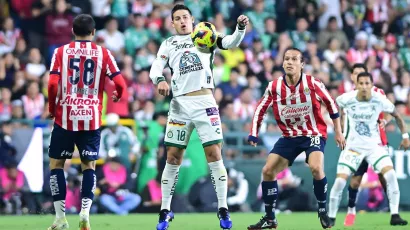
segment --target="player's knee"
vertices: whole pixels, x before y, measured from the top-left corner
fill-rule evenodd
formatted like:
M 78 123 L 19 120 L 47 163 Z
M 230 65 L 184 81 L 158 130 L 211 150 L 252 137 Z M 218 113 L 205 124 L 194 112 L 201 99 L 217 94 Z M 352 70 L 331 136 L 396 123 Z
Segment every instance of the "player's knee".
M 315 178 L 323 177 L 324 175 L 323 167 L 319 164 L 310 164 L 309 166 L 313 176 Z
M 82 160 L 81 165 L 82 171 L 89 169 L 95 170 L 95 168 L 96 162 L 93 160 Z
M 262 170 L 263 176 L 264 179 L 267 180 L 274 180 L 275 176 L 276 176 L 275 173 L 274 169 L 268 165 L 265 165 Z
M 212 144 L 214 145 L 206 146 L 204 149 L 206 156 L 208 162 L 213 162 L 218 161 L 222 159 L 221 152 L 221 148 L 219 144 Z
M 353 176 L 351 179 L 350 183 L 350 187 L 354 189 L 358 189 L 360 186 L 362 177 L 360 176 Z
M 66 159 L 58 159 L 50 158 L 50 160 L 49 165 L 51 171 L 53 169 L 64 168 L 65 160 Z
M 180 149 L 175 147 L 167 147 L 167 163 L 174 165 L 181 165 L 182 162 L 184 149 Z
M 389 171 L 394 169 L 393 166 L 386 166 L 381 169 L 381 173 L 384 174 L 388 172 Z

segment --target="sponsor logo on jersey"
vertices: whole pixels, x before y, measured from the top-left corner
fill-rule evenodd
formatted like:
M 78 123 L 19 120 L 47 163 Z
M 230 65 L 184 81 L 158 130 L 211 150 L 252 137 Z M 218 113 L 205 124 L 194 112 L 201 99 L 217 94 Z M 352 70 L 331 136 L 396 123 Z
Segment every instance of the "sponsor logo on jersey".
M 215 107 L 210 107 L 212 108 L 207 108 L 206 110 L 207 116 L 218 115 L 219 115 L 219 112 L 217 108 Z
M 217 117 L 211 117 L 210 119 L 212 127 L 213 126 L 219 126 L 220 124 L 219 118 Z
M 168 59 L 167 56 L 163 55 L 161 55 L 160 58 L 165 61 Z
M 373 114 L 353 114 L 352 117 L 354 119 L 367 120 L 371 119 Z
M 63 150 L 61 153 L 61 157 L 66 156 L 70 156 L 68 157 L 72 156 L 73 153 L 69 152 L 70 151 Z
M 70 120 L 92 120 L 92 117 L 93 113 L 92 109 L 72 109 L 69 114 Z
M 71 55 L 87 56 L 98 57 L 100 54 L 98 50 L 96 49 L 83 49 L 70 48 L 66 49 L 66 54 Z
M 99 99 L 83 98 L 74 98 L 70 96 L 67 96 L 63 101 L 62 99 L 60 104 L 63 106 L 63 105 L 70 106 L 94 106 L 99 105 Z
M 96 95 L 98 94 L 98 90 L 94 88 L 84 88 L 76 87 L 72 87 L 69 91 L 68 93 L 73 94 L 91 95 Z
M 99 153 L 96 152 L 83 150 L 82 153 L 83 156 L 95 156 Z
M 182 121 L 179 121 L 175 119 L 170 119 L 170 122 L 169 120 L 168 125 L 175 126 L 179 126 L 181 127 L 186 125 L 186 122 Z
M 175 45 L 175 51 L 179 50 L 177 49 L 192 48 L 196 46 L 192 43 L 188 44 L 190 43 L 187 43 L 177 44 L 176 40 L 175 43 L 173 41 L 172 45 Z
M 287 119 L 303 117 L 310 114 L 311 110 L 311 108 L 309 105 L 306 105 L 302 106 L 296 106 L 290 107 L 292 106 L 286 106 L 281 110 L 280 114 L 283 118 Z
M 198 71 L 203 69 L 203 66 L 200 59 L 196 53 L 192 53 L 189 51 L 185 51 L 180 60 L 179 69 L 180 75 L 184 75 L 189 73 L 192 72 Z

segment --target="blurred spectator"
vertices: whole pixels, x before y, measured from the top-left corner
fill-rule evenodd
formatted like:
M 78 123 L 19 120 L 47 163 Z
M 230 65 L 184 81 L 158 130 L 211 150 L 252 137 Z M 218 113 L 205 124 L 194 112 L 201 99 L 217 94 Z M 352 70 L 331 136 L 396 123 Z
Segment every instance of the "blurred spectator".
M 106 20 L 107 18 L 107 16 L 109 16 L 111 12 L 111 1 L 109 0 L 90 0 L 91 4 L 91 13 L 95 21 L 96 25 L 96 29 L 99 30 L 103 28 Z
M 119 29 L 122 33 L 128 25 L 129 6 L 128 8 L 128 6 L 130 1 L 128 0 L 112 0 L 111 9 L 112 12 L 111 15 L 113 17 L 118 21 Z
M 325 60 L 330 64 L 334 64 L 336 60 L 337 59 L 344 56 L 345 52 L 340 49 L 340 43 L 338 39 L 334 37 L 333 37 L 329 39 L 327 44 L 327 48 L 324 52 L 323 55 Z
M 363 177 L 358 196 L 357 208 L 358 210 L 373 211 L 379 211 L 388 209 L 388 203 L 386 198 L 385 200 L 384 192 L 379 180 L 378 174 L 374 172 L 372 168 L 369 167 L 366 174 Z
M 144 16 L 148 16 L 152 11 L 153 9 L 153 5 L 151 1 L 147 0 L 139 0 L 135 1 L 132 1 L 132 13 L 136 14 L 140 14 Z
M 299 18 L 298 20 L 297 18 L 296 29 L 296 30 L 290 32 L 290 38 L 291 38 L 293 42 L 293 46 L 297 48 L 303 52 L 306 51 L 307 47 L 307 42 L 312 39 L 313 39 L 313 35 L 310 31 L 306 30 L 308 29 L 308 24 L 305 18 Z
M 347 53 L 346 57 L 348 62 L 349 62 L 350 66 L 353 66 L 354 63 L 364 63 L 367 58 L 372 55 L 374 55 L 374 52 L 370 49 L 368 47 L 368 41 L 369 37 L 367 33 L 363 31 L 361 31 L 356 34 L 355 39 L 355 47 L 350 48 Z
M 132 172 L 131 167 L 132 163 L 136 161 L 137 157 L 140 153 L 141 144 L 140 143 L 131 129 L 127 127 L 120 125 L 119 120 L 119 115 L 112 113 L 106 115 L 106 124 L 107 128 L 103 129 L 101 133 L 100 158 L 105 159 L 115 156 L 119 159 L 121 164 L 124 165 L 128 172 Z
M 228 192 L 227 203 L 231 212 L 246 211 L 247 211 L 246 202 L 248 196 L 249 190 L 249 185 L 247 180 L 245 177 L 244 173 L 233 168 L 234 167 L 229 167 L 228 169 L 227 167 L 228 179 Z
M 137 80 L 136 82 L 132 84 L 133 93 L 133 97 L 135 100 L 139 100 L 142 102 L 153 99 L 155 92 L 155 87 L 149 77 L 149 73 L 148 71 L 144 69 L 138 73 Z
M 255 0 L 253 5 L 252 6 L 252 10 L 249 11 L 245 13 L 249 18 L 252 23 L 252 25 L 257 31 L 259 35 L 263 34 L 265 31 L 264 23 L 266 18 L 268 18 L 268 17 L 273 15 L 265 11 L 265 4 L 264 0 Z
M 125 47 L 124 40 L 124 35 L 119 31 L 118 30 L 118 20 L 112 17 L 108 18 L 105 24 L 105 29 L 104 29 L 97 31 L 96 36 L 97 39 L 102 39 L 104 42 L 104 47 L 106 47 L 112 54 L 116 59 L 118 61 L 119 61 L 123 59 L 124 51 L 124 45 Z
M 125 47 L 127 54 L 134 58 L 136 51 L 136 50 L 146 45 L 150 39 L 151 35 L 148 29 L 144 28 L 146 18 L 143 15 L 139 14 L 134 14 L 133 17 L 133 25 L 135 26 L 130 27 L 126 30 L 124 34 L 125 36 Z
M 12 112 L 11 99 L 11 92 L 9 88 L 1 88 L 0 96 L 1 94 L 0 103 L 0 122 L 3 122 L 11 119 Z
M 131 192 L 129 188 L 129 180 L 125 166 L 121 164 L 120 158 L 113 157 L 108 159 L 106 163 L 104 164 L 98 177 L 98 186 L 101 191 L 101 195 L 99 199 L 102 206 L 109 211 L 118 215 L 127 215 L 131 211 L 137 208 L 141 202 L 141 197 L 137 194 Z
M 27 90 L 27 94 L 23 96 L 22 97 L 23 105 L 24 109 L 25 117 L 29 119 L 36 119 L 45 118 L 44 112 L 45 104 L 45 99 L 43 95 L 39 92 L 39 85 L 37 82 L 31 81 L 33 82 L 28 83 Z
M 338 49 L 343 49 L 341 50 L 347 51 L 350 46 L 347 38 L 345 33 L 339 28 L 337 22 L 337 18 L 334 16 L 330 17 L 329 18 L 328 23 L 326 29 L 321 31 L 318 35 L 318 48 L 322 50 L 324 50 L 329 47 L 331 40 L 335 40 L 339 42 L 339 46 Z
M 10 17 L 4 19 L 2 25 L 2 29 L 0 32 L 0 56 L 6 53 L 12 52 L 15 49 L 17 41 L 20 37 L 21 33 L 20 29 L 16 28 L 14 28 L 14 23 L 12 18 Z
M 73 16 L 68 10 L 67 3 L 63 0 L 56 0 L 53 5 L 53 9 L 51 13 L 46 17 L 46 32 L 48 44 L 48 53 L 47 57 L 48 63 L 50 62 L 55 49 L 70 42 L 73 36 L 71 28 L 72 28 Z
M 20 64 L 18 59 L 16 59 L 12 53 L 8 53 L 4 54 L 2 59 L 0 59 L 0 87 L 2 87 L 11 88 L 13 84 L 13 81 L 17 81 L 16 80 L 14 76 L 16 73 L 20 68 Z
M 10 121 L 6 121 L 6 122 L 1 123 L 0 142 L 0 168 L 6 165 L 15 161 L 15 157 L 17 152 L 16 149 L 12 143 L 12 137 L 11 139 L 13 132 L 12 125 Z
M 233 100 L 239 97 L 242 87 L 239 83 L 239 79 L 238 81 L 239 75 L 239 70 L 236 68 L 232 68 L 231 71 L 229 82 L 224 82 L 217 86 L 222 90 L 222 91 L 225 100 Z
M 319 7 L 319 16 L 320 14 L 319 23 L 319 28 L 321 29 L 325 29 L 328 23 L 330 17 L 334 16 L 337 20 L 337 26 L 342 29 L 342 20 L 340 16 L 341 8 L 340 1 L 328 0 L 320 0 L 318 1 Z
M 234 113 L 238 116 L 240 120 L 247 120 L 252 119 L 254 113 L 256 109 L 257 103 L 256 99 L 252 96 L 252 91 L 250 88 L 246 87 L 241 90 L 239 97 L 235 99 L 233 103 L 233 107 Z
M 27 80 L 37 81 L 38 82 L 40 77 L 47 71 L 46 66 L 41 62 L 43 62 L 40 51 L 36 48 L 32 48 L 29 53 L 29 61 L 26 65 L 25 67 L 26 77 Z
M 2 194 L 2 201 L 5 205 L 5 213 L 10 214 L 14 213 L 18 215 L 22 215 L 22 191 L 24 184 L 24 173 L 17 169 L 17 162 L 11 161 L 6 164 L 6 167 L 0 169 L 0 179 L 1 183 L 0 190 Z
M 410 73 L 407 71 L 403 71 L 401 76 L 399 84 L 393 87 L 394 95 L 397 101 L 406 102 L 410 91 Z
M 276 49 L 278 45 L 278 43 L 277 45 L 279 35 L 276 30 L 276 21 L 273 17 L 269 17 L 265 19 L 264 24 L 265 30 L 263 31 L 265 32 L 260 35 L 263 45 L 264 49 L 269 50 Z

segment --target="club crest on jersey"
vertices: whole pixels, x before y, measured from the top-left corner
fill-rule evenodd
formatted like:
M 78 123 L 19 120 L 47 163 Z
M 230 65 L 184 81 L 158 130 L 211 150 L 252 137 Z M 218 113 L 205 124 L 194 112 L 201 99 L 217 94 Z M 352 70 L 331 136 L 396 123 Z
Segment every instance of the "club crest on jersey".
M 203 69 L 203 66 L 199 57 L 196 53 L 192 53 L 189 51 L 185 51 L 181 57 L 179 67 L 180 75 L 184 75 L 191 72 L 198 71 Z
M 310 89 L 307 87 L 305 87 L 304 90 L 304 94 L 306 95 L 310 95 Z
M 220 124 L 219 118 L 217 117 L 211 117 L 210 119 L 212 127 L 213 126 L 219 126 Z

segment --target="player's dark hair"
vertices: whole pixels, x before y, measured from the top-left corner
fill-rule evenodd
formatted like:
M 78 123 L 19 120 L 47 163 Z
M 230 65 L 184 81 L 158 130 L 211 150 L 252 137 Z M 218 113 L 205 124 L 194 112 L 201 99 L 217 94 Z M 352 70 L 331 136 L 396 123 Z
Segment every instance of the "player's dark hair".
M 366 65 L 363 63 L 355 63 L 352 68 L 351 71 L 352 74 L 356 68 L 363 68 L 365 71 L 366 73 L 368 71 Z
M 301 63 L 302 63 L 306 62 L 304 60 L 303 52 L 299 49 L 294 47 L 290 47 L 286 49 L 283 56 L 283 61 L 286 53 L 287 52 L 291 50 L 298 51 L 300 53 L 301 57 Z
M 85 14 L 81 14 L 77 16 L 76 16 L 73 21 L 73 31 L 76 36 L 86 36 L 91 35 L 95 28 L 95 22 L 91 15 Z
M 174 13 L 179 10 L 187 10 L 192 17 L 192 15 L 191 10 L 186 6 L 182 4 L 179 4 L 175 5 L 172 9 L 171 14 L 172 22 L 174 19 Z
M 357 77 L 357 82 L 359 82 L 359 79 L 362 78 L 369 77 L 371 82 L 373 83 L 373 78 L 371 74 L 372 73 L 367 72 L 364 72 L 360 73 Z

